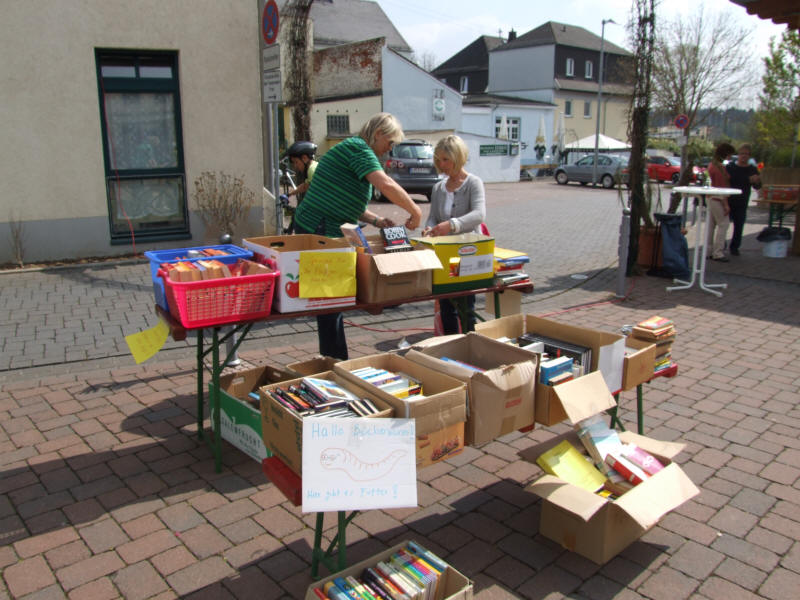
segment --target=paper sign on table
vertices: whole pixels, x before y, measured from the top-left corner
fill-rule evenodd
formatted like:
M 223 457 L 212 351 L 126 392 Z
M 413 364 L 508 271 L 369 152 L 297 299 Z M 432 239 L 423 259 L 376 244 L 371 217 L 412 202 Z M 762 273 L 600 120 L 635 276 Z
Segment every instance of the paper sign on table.
M 300 253 L 299 264 L 299 297 L 304 298 L 337 297 L 356 296 L 356 277 L 355 272 L 356 252 L 321 252 L 305 251 Z
M 169 334 L 169 326 L 160 318 L 157 325 L 149 329 L 125 336 L 125 340 L 137 364 L 144 362 L 156 354 L 164 345 Z
M 415 423 L 413 419 L 341 418 L 318 418 L 308 417 L 303 419 L 302 463 L 302 512 L 316 512 L 413 507 L 417 506 Z

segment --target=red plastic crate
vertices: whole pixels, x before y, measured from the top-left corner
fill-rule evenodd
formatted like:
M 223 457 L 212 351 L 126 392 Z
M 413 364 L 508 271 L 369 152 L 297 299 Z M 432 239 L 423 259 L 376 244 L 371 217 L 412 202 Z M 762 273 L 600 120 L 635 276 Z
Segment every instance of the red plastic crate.
M 262 318 L 270 314 L 274 290 L 279 274 L 279 270 L 268 273 L 186 282 L 172 281 L 163 270 L 159 269 L 159 275 L 164 281 L 170 313 L 186 328 L 198 328 L 214 326 Z

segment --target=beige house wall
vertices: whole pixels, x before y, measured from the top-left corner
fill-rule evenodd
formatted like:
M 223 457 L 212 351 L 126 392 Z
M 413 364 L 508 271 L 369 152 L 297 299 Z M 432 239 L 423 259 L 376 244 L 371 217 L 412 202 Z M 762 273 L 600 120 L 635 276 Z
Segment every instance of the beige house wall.
M 565 102 L 571 99 L 573 116 L 564 118 L 565 134 L 565 143 L 570 143 L 586 137 L 595 135 L 597 124 L 596 116 L 597 106 L 597 95 L 572 92 L 558 94 L 554 100 L 557 106 L 556 114 L 565 112 Z M 602 95 L 603 111 L 600 124 L 600 133 L 622 141 L 627 141 L 627 135 L 629 99 L 608 95 Z M 591 118 L 584 117 L 584 104 L 587 100 L 591 103 Z
M 25 250 L 29 259 L 121 254 L 132 251 L 130 245 L 110 246 L 96 65 L 94 48 L 178 51 L 182 127 L 187 196 L 191 194 L 194 179 L 204 170 L 219 170 L 242 176 L 260 200 L 263 183 L 259 57 L 259 18 L 257 1 L 223 3 L 216 0 L 193 0 L 189 2 L 94 0 L 51 2 L 28 0 L 3 3 L 3 34 L 0 39 L 0 125 L 3 141 L 0 145 L 0 231 L 5 233 L 9 219 L 22 221 L 30 247 Z M 191 224 L 194 241 L 202 243 L 203 228 L 195 216 Z M 82 238 L 71 245 L 68 237 L 58 238 L 65 229 Z M 9 250 L 0 243 L 0 263 L 8 262 Z M 55 247 L 44 248 L 41 241 L 48 238 Z M 186 240 L 171 247 L 188 245 Z M 48 227 L 55 235 L 45 236 Z

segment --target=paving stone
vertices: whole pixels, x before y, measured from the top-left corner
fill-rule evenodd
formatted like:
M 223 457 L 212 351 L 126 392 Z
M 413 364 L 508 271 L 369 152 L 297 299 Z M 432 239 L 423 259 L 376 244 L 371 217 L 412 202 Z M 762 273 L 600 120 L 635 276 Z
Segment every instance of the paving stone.
M 95 555 L 70 565 L 56 571 L 56 576 L 64 589 L 70 590 L 100 577 L 113 573 L 124 567 L 124 564 L 114 552 L 106 552 L 101 554 Z
M 235 574 L 234 570 L 219 557 L 213 556 L 189 566 L 172 574 L 167 577 L 167 582 L 179 595 L 184 596 Z
M 4 578 L 9 590 L 14 596 L 19 597 L 32 593 L 47 587 L 56 582 L 55 578 L 46 562 L 42 556 L 35 556 L 23 560 L 6 568 L 3 573 Z
M 692 541 L 688 541 L 668 560 L 668 564 L 673 568 L 699 580 L 703 580 L 710 575 L 721 561 L 725 558 L 724 554 L 710 549 L 705 546 Z
M 114 583 L 127 600 L 144 600 L 150 598 L 156 594 L 166 591 L 168 586 L 152 565 L 145 561 L 128 566 L 116 572 L 112 578 Z
M 92 551 L 93 553 L 98 554 L 114 548 L 129 541 L 128 537 L 125 533 L 113 519 L 106 519 L 98 523 L 80 528 L 78 531 L 80 535 Z

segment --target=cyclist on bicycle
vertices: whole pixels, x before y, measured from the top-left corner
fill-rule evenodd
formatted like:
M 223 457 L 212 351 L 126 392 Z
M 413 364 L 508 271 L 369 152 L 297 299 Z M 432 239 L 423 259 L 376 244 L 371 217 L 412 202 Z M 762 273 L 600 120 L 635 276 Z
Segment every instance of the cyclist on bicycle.
M 286 153 L 296 173 L 302 173 L 304 181 L 286 194 L 289 196 L 295 195 L 297 198 L 297 204 L 299 205 L 312 179 L 318 163 L 314 158 L 317 149 L 317 145 L 309 141 L 297 141 L 290 146 Z

